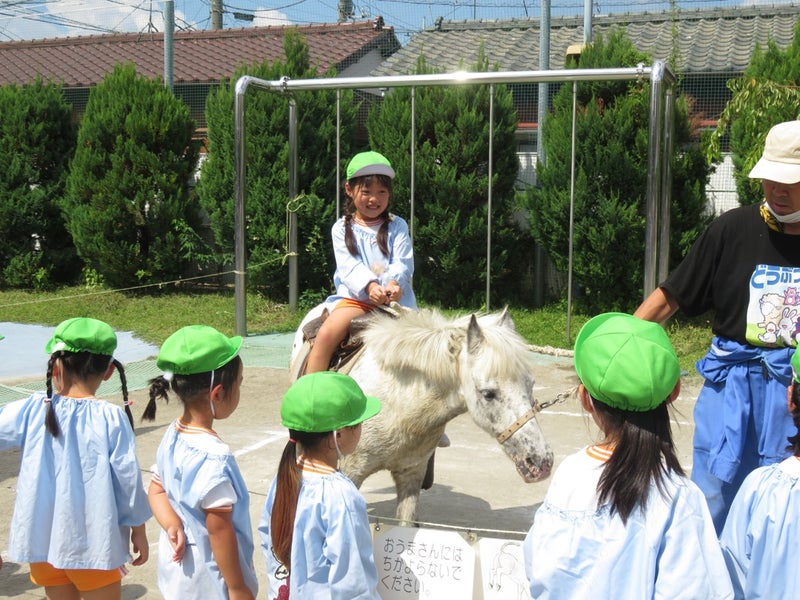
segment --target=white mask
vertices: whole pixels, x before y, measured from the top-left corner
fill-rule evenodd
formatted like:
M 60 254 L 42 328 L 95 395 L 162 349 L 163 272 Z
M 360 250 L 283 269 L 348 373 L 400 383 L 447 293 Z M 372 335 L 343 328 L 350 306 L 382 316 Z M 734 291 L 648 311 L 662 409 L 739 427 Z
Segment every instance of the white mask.
M 800 222 L 800 210 L 794 212 L 789 214 L 783 215 L 779 215 L 775 213 L 769 203 L 765 203 L 770 213 L 774 216 L 776 220 L 782 223 L 796 223 Z

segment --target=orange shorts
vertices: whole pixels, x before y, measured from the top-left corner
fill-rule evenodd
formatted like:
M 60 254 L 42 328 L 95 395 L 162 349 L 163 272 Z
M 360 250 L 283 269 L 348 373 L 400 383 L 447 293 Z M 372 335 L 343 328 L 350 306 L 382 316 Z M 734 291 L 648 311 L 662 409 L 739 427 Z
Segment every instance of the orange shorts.
M 122 573 L 120 568 L 108 570 L 78 569 L 59 569 L 46 562 L 30 563 L 30 579 L 34 584 L 45 587 L 68 585 L 74 585 L 80 592 L 96 590 L 122 580 Z
M 375 306 L 369 303 L 363 302 L 353 299 L 346 298 L 339 301 L 335 304 L 334 309 L 348 307 L 356 307 L 360 308 L 366 312 L 374 310 Z

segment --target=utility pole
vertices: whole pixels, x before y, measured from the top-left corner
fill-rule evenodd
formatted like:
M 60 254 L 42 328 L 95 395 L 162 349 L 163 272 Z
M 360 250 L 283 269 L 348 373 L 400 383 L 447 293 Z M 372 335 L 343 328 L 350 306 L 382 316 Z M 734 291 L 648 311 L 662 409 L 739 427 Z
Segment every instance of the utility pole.
M 339 0 L 337 7 L 338 11 L 337 20 L 339 23 L 349 20 L 353 12 L 353 4 L 352 0 Z
M 174 0 L 165 0 L 164 23 L 164 84 L 169 90 L 173 91 L 173 75 L 174 53 Z
M 211 0 L 210 7 L 211 30 L 218 30 L 222 29 L 222 23 L 223 5 L 222 0 Z

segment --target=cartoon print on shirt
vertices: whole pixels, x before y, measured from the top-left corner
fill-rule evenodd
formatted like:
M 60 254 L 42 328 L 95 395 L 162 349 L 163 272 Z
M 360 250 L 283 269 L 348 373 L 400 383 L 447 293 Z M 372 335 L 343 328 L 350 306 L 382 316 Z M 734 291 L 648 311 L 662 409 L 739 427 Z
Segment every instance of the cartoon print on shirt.
M 750 280 L 750 299 L 747 312 L 747 324 L 746 339 L 754 345 L 770 347 L 796 347 L 800 338 L 800 325 L 798 317 L 800 313 L 800 280 L 800 268 L 790 267 L 779 267 L 761 264 L 756 266 Z

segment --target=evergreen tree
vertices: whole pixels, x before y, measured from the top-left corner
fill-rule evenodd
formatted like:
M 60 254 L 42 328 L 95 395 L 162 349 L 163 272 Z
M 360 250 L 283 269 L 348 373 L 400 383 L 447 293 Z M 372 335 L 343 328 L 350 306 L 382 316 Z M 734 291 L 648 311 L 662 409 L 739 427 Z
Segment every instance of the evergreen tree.
M 644 82 L 613 80 L 578 83 L 575 161 L 573 272 L 578 289 L 575 302 L 590 313 L 612 310 L 631 310 L 642 300 L 648 149 L 649 88 Z M 559 270 L 566 271 L 568 266 L 572 109 L 572 86 L 563 85 L 555 96 L 553 114 L 549 116 L 543 134 L 548 163 L 537 166 L 538 187 L 529 190 L 528 197 L 531 222 L 536 240 L 541 243 Z M 698 144 L 693 144 L 687 100 L 680 96 L 676 100 L 673 154 L 670 158 L 672 175 L 670 253 L 673 263 L 679 260 L 708 221 L 704 188 L 709 172 Z M 584 48 L 580 58 L 580 68 L 602 68 L 632 66 L 647 61 L 619 31 Z
M 720 117 L 716 130 L 709 140 L 708 154 L 711 160 L 718 161 L 721 157 L 720 142 L 730 127 L 730 146 L 739 203 L 743 205 L 761 203 L 763 197 L 760 180 L 751 180 L 748 176 L 749 172 L 761 156 L 766 136 L 770 128 L 779 123 L 800 118 L 800 22 L 797 23 L 791 45 L 781 51 L 772 39 L 765 50 L 757 47 L 748 67 L 740 78 L 729 80 L 728 87 L 734 93 Z
M 421 87 L 416 90 L 415 195 L 414 215 L 415 291 L 422 301 L 447 306 L 479 306 L 485 303 L 488 211 L 489 119 L 490 90 L 488 85 L 465 85 L 448 87 Z M 530 247 L 528 235 L 514 224 L 515 200 L 514 186 L 519 168 L 514 137 L 517 121 L 511 93 L 506 85 L 494 85 L 494 97 L 491 259 L 492 299 L 509 302 L 519 293 L 522 267 L 509 259 L 515 249 Z M 410 215 L 411 139 L 411 89 L 397 87 L 368 115 L 370 146 L 388 157 L 397 172 L 391 211 L 407 219 Z M 488 63 L 482 49 L 472 71 L 488 71 Z M 423 58 L 417 63 L 416 74 L 432 73 Z
M 66 222 L 80 257 L 112 286 L 123 287 L 178 278 L 196 261 L 203 259 L 203 245 L 199 237 L 200 217 L 189 183 L 197 161 L 197 145 L 192 139 L 194 123 L 189 116 L 189 109 L 158 81 L 149 80 L 136 74 L 134 64 L 118 65 L 91 93 L 78 135 L 78 147 L 71 165 L 63 207 Z
M 245 98 L 246 166 L 246 239 L 250 285 L 265 288 L 270 297 L 276 299 L 286 298 L 288 290 L 287 247 L 287 211 L 296 211 L 298 222 L 298 273 L 300 290 L 323 297 L 330 292 L 334 263 L 329 232 L 336 216 L 336 91 L 326 90 L 294 93 L 298 118 L 298 198 L 289 198 L 288 145 L 289 99 L 283 94 L 251 89 Z M 243 74 L 270 81 L 284 77 L 304 79 L 321 77 L 310 63 L 307 44 L 295 30 L 288 30 L 284 39 L 285 61 L 240 67 L 231 81 L 210 94 L 206 104 L 206 117 L 208 125 L 208 159 L 203 163 L 198 190 L 200 199 L 211 220 L 218 260 L 229 266 L 234 258 L 234 103 L 236 82 Z M 351 141 L 355 127 L 355 111 L 352 92 L 343 91 L 341 95 L 341 152 L 343 162 L 349 158 Z M 325 76 L 336 76 L 332 67 Z
M 43 288 L 52 284 L 71 282 L 78 273 L 72 241 L 65 229 L 58 205 L 63 192 L 68 162 L 75 149 L 75 131 L 71 118 L 71 108 L 64 100 L 60 86 L 45 83 L 39 78 L 32 84 L 22 87 L 12 85 L 0 87 L 0 165 L 0 242 L 0 286 Z

